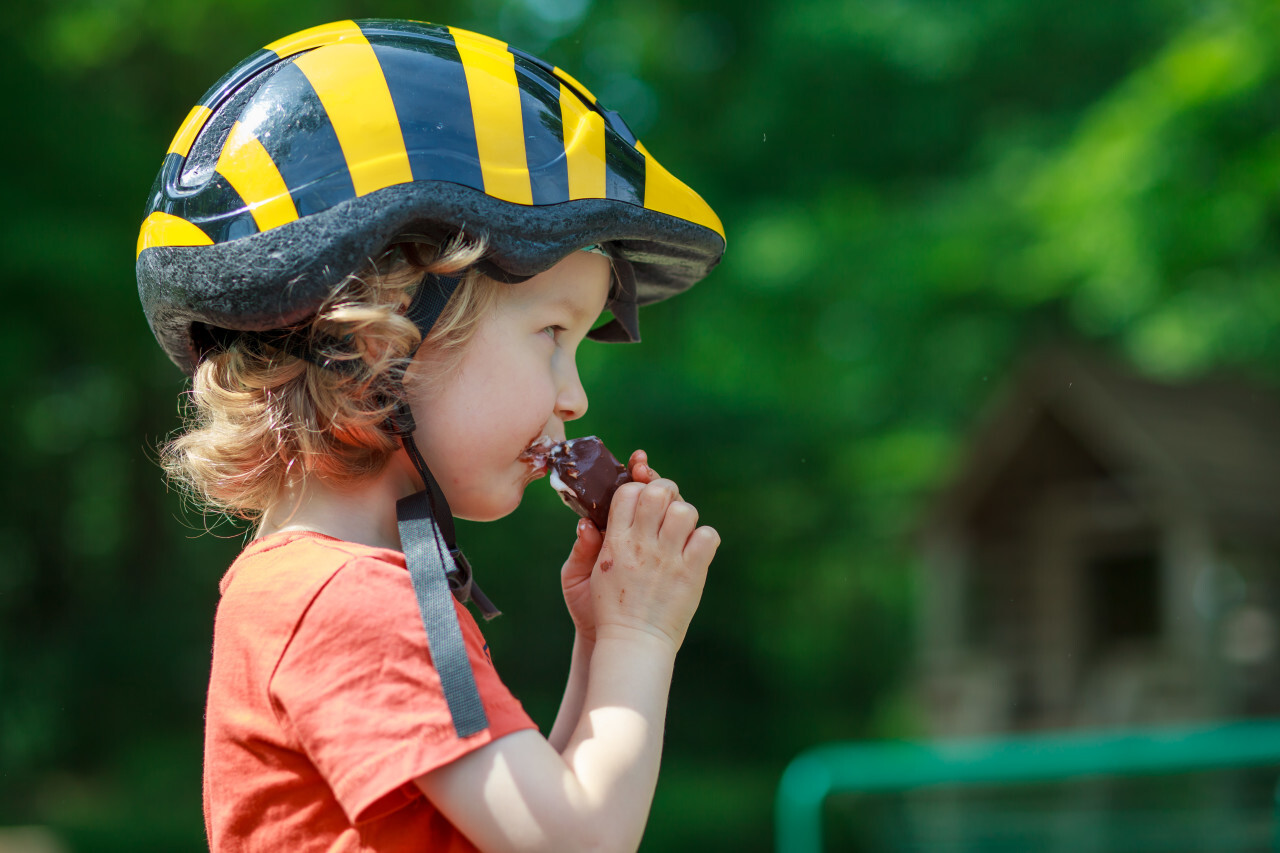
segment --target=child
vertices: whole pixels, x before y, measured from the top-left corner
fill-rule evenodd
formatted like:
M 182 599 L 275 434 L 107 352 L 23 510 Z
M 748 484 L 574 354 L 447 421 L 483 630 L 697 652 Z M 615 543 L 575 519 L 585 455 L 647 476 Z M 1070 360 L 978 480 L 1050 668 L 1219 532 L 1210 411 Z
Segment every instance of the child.
M 720 539 L 638 450 L 627 461 L 634 482 L 619 488 L 604 532 L 584 519 L 560 574 L 576 634 L 564 701 L 545 740 L 499 679 L 465 600 L 495 614 L 453 541 L 452 516 L 489 521 L 515 510 L 525 486 L 545 473 L 547 449 L 588 406 L 574 358 L 583 339 L 638 340 L 637 306 L 676 294 L 710 272 L 724 249 L 722 225 L 703 201 L 655 162 L 621 121 L 564 72 L 490 38 L 460 30 L 405 21 L 346 21 L 307 30 L 269 45 L 232 70 L 192 111 L 176 136 L 154 187 L 138 243 L 138 285 L 151 328 L 172 359 L 193 376 L 192 425 L 164 450 L 168 472 L 209 506 L 256 521 L 256 535 L 222 580 L 206 721 L 205 816 L 212 850 L 624 850 L 638 847 L 655 786 L 671 670 Z

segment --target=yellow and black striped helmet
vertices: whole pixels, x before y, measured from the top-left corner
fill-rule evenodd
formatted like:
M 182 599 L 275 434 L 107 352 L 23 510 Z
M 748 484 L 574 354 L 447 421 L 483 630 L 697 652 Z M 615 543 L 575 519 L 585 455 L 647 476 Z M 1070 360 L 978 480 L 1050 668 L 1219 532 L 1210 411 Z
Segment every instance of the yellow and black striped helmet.
M 171 358 L 189 373 L 209 344 L 206 328 L 262 331 L 292 325 L 314 314 L 333 286 L 401 237 L 442 241 L 460 230 L 487 238 L 486 273 L 516 282 L 545 270 L 576 249 L 599 243 L 634 273 L 634 282 L 617 282 L 611 303 L 616 323 L 597 337 L 637 340 L 635 309 L 690 288 L 714 267 L 724 250 L 724 227 L 704 200 L 655 161 L 616 113 L 604 109 L 584 87 L 561 69 L 489 37 L 455 28 L 409 21 L 361 20 L 322 25 L 273 42 L 232 69 L 192 110 L 174 138 L 149 198 L 137 245 L 139 291 L 151 327 Z

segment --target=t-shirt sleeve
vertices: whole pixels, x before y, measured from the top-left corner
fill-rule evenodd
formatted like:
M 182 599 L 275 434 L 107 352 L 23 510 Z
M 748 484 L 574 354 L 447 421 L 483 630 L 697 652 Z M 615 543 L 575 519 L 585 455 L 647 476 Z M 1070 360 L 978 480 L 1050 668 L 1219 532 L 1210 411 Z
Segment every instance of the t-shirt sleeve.
M 511 732 L 535 725 L 498 677 L 477 624 L 464 606 L 455 602 L 465 644 L 490 729 L 459 740 L 431 658 L 408 572 L 403 567 L 364 557 L 344 565 L 318 593 L 297 626 L 271 680 L 271 696 L 282 722 L 294 733 L 308 757 L 329 784 L 342 809 L 354 824 L 394 810 L 418 794 L 408 786 L 418 777 Z

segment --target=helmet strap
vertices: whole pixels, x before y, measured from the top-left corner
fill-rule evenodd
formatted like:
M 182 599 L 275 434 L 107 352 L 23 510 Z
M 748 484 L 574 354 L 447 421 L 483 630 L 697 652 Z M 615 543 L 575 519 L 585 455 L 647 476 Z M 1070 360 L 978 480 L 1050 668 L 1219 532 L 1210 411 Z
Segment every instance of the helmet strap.
M 488 620 L 500 613 L 474 582 L 470 565 L 456 545 L 452 515 L 444 495 L 412 438 L 416 426 L 407 400 L 402 401 L 396 414 L 389 421 L 389 427 L 399 436 L 416 471 L 423 480 L 424 489 L 397 501 L 397 521 L 402 548 L 428 640 L 428 645 L 457 734 L 461 739 L 488 729 L 487 715 L 481 702 L 454 605 L 455 598 L 460 602 L 474 601 Z M 406 312 L 425 339 L 459 282 L 459 278 L 427 275 Z

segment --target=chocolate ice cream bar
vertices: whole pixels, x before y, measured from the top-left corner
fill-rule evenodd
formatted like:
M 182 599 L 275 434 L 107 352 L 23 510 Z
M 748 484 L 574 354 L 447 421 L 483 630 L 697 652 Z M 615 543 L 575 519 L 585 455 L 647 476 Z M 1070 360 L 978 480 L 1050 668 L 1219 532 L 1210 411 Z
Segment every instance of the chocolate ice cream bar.
M 612 498 L 617 488 L 631 479 L 628 469 L 614 457 L 600 439 L 593 435 L 565 441 L 554 446 L 548 456 L 551 483 L 566 505 L 583 517 L 589 519 L 601 530 L 605 530 Z

